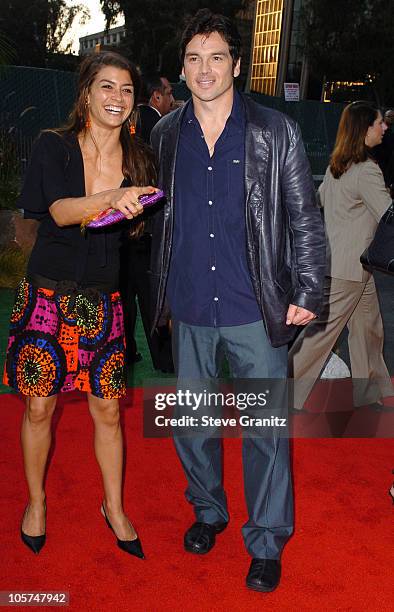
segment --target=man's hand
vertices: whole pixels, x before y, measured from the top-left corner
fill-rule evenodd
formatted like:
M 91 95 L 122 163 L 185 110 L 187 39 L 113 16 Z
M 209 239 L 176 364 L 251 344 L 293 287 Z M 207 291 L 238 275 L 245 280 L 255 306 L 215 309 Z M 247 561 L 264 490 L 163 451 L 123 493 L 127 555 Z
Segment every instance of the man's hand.
M 317 316 L 312 312 L 296 305 L 290 304 L 287 313 L 286 322 L 286 326 L 291 324 L 296 325 L 305 325 L 315 318 Z

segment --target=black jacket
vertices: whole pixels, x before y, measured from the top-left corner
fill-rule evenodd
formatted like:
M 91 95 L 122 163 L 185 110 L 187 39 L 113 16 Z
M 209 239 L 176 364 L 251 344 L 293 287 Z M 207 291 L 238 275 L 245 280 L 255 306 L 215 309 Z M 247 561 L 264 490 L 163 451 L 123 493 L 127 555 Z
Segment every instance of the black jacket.
M 138 107 L 138 112 L 136 126 L 136 133 L 145 143 L 150 144 L 150 140 L 151 132 L 162 116 L 153 108 L 147 104 L 140 104 Z
M 321 307 L 325 266 L 325 239 L 322 219 L 316 204 L 315 193 L 310 167 L 304 150 L 298 125 L 282 113 L 266 108 L 243 96 L 246 113 L 245 156 L 245 214 L 248 263 L 253 286 L 270 342 L 276 348 L 292 340 L 296 331 L 296 326 L 286 326 L 286 313 L 290 303 L 303 307 L 317 314 Z M 165 192 L 166 204 L 156 217 L 152 254 L 152 269 L 153 293 L 156 305 L 154 313 L 154 325 L 156 325 L 163 307 L 171 253 L 174 215 L 174 181 L 177 149 L 184 106 L 161 119 L 152 131 L 151 142 L 159 161 L 159 185 Z

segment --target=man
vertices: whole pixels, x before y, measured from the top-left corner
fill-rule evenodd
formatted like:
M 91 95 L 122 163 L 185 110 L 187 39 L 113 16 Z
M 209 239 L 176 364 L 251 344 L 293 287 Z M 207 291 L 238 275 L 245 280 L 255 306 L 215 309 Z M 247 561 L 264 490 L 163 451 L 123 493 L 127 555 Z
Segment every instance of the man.
M 127 346 L 126 356 L 128 364 L 138 362 L 143 358 L 137 349 L 137 345 L 134 336 L 137 317 L 137 298 L 147 342 L 152 362 L 154 368 L 163 372 L 169 373 L 174 371 L 171 347 L 171 338 L 168 325 L 164 324 L 158 327 L 153 335 L 150 334 L 151 324 L 151 317 L 149 272 L 151 253 L 151 233 L 150 220 L 153 210 L 148 208 L 144 213 L 144 233 L 137 238 L 126 240 L 122 248 L 121 283 L 121 292 L 123 297 Z M 151 130 L 162 117 L 170 112 L 174 101 L 171 85 L 166 77 L 158 74 L 150 74 L 142 78 L 144 103 L 138 105 L 138 119 L 136 125 L 136 134 L 149 145 Z
M 139 118 L 136 127 L 136 132 L 148 145 L 150 142 L 150 135 L 151 131 L 161 117 L 169 113 L 172 109 L 174 103 L 174 99 L 171 85 L 166 77 L 155 74 L 143 76 L 143 84 L 145 91 L 145 102 L 138 104 Z
M 203 9 L 191 20 L 182 37 L 181 54 L 184 75 L 193 98 L 182 108 L 162 119 L 152 132 L 152 145 L 160 160 L 159 185 L 164 189 L 167 201 L 156 226 L 161 228 L 159 239 L 153 242 L 152 272 L 157 298 L 156 321 L 167 295 L 173 319 L 173 350 L 178 379 L 207 380 L 216 378 L 221 354 L 225 353 L 234 379 L 287 379 L 287 343 L 293 338 L 297 325 L 304 325 L 314 318 L 320 306 L 325 265 L 324 233 L 319 211 L 316 207 L 312 177 L 297 125 L 281 113 L 265 108 L 236 92 L 233 81 L 240 71 L 240 37 L 233 24 L 226 18 Z M 249 588 L 260 591 L 273 591 L 280 581 L 280 552 L 293 530 L 292 496 L 287 439 L 282 436 L 243 438 L 244 485 L 249 517 L 243 528 L 244 541 L 252 560 L 246 582 Z M 197 521 L 186 532 L 183 545 L 190 553 L 205 554 L 214 546 L 216 535 L 224 530 L 229 520 L 221 470 L 221 442 L 218 437 L 175 436 L 175 444 L 188 481 L 186 497 L 193 505 Z

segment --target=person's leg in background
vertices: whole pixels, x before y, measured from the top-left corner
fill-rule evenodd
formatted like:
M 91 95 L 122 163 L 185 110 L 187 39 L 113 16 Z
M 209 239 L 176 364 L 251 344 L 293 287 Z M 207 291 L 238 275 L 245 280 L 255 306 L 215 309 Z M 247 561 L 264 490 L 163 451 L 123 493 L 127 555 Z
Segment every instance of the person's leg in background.
M 149 272 L 150 270 L 151 246 L 151 234 L 145 233 L 134 246 L 132 267 L 135 277 L 135 282 L 139 308 L 146 338 L 152 361 L 154 368 L 166 372 L 174 372 L 171 344 L 171 337 L 168 325 L 157 328 L 153 334 L 151 334 L 152 321 L 151 320 L 151 292 Z
M 326 277 L 324 289 L 324 307 L 319 317 L 308 324 L 297 337 L 289 352 L 289 374 L 294 380 L 294 401 L 293 405 L 296 410 L 301 410 L 321 372 L 324 365 L 330 353 L 361 297 L 365 283 Z
M 126 355 L 128 363 L 133 363 L 142 359 L 138 350 L 135 338 L 135 331 L 138 314 L 137 301 L 152 362 L 154 368 L 166 372 L 174 372 L 173 366 L 170 333 L 168 327 L 158 329 L 151 336 L 151 312 L 150 277 L 151 237 L 150 233 L 144 233 L 139 239 L 129 239 L 123 248 L 124 256 L 121 266 L 121 289 L 124 306 L 127 351 Z
M 138 311 L 136 302 L 137 292 L 136 276 L 134 268 L 134 261 L 133 252 L 134 248 L 132 239 L 126 239 L 121 247 L 120 268 L 120 291 L 122 299 L 124 318 L 126 345 L 126 364 L 132 364 L 141 359 L 141 355 L 138 351 L 135 339 L 135 329 Z
M 353 385 L 353 399 L 355 407 L 371 404 L 379 402 L 385 397 L 394 396 L 394 391 L 389 373 L 383 357 L 384 332 L 379 303 L 373 276 L 370 274 L 359 301 L 348 322 L 349 335 L 348 339 Z

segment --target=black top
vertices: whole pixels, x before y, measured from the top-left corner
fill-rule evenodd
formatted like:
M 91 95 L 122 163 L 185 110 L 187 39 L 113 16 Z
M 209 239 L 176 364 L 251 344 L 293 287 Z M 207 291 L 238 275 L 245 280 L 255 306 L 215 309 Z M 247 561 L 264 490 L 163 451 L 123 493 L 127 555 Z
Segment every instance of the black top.
M 385 132 L 382 141 L 382 143 L 373 148 L 372 151 L 374 157 L 378 163 L 381 170 L 384 176 L 385 182 L 387 186 L 391 186 L 394 182 L 394 132 L 390 129 Z
M 18 207 L 23 208 L 25 218 L 40 220 L 36 242 L 33 248 L 28 265 L 28 275 L 37 274 L 55 280 L 70 280 L 84 286 L 116 285 L 119 271 L 119 253 L 121 234 L 125 226 L 122 222 L 102 229 L 88 230 L 82 235 L 79 225 L 58 227 L 49 213 L 49 207 L 57 200 L 63 198 L 82 197 L 86 196 L 83 159 L 77 136 L 73 134 L 60 135 L 54 132 L 42 132 L 34 144 L 22 191 L 18 200 Z M 131 184 L 125 179 L 121 186 L 125 187 Z

